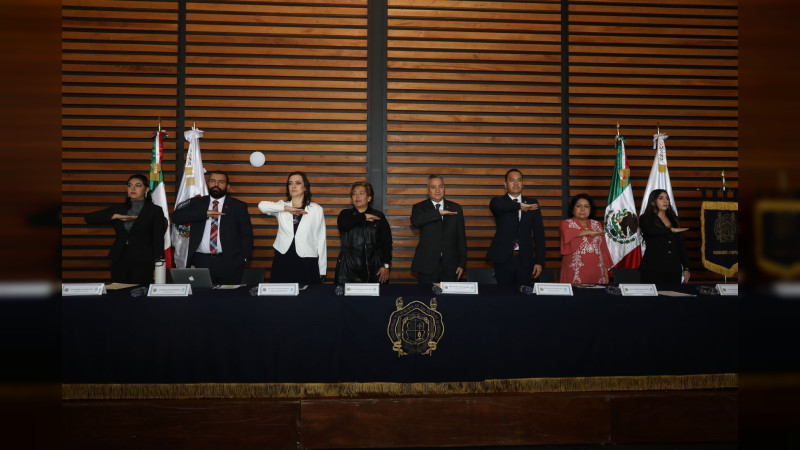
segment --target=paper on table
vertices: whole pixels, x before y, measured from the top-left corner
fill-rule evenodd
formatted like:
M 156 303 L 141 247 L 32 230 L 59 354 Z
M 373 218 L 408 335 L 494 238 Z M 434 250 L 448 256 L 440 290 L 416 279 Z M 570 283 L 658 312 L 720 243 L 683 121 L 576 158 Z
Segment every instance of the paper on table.
M 657 294 L 662 295 L 674 297 L 696 297 L 696 295 L 695 294 L 691 294 L 674 291 L 665 291 L 659 290 Z
M 139 285 L 137 284 L 132 284 L 113 282 L 114 283 L 107 284 L 106 287 L 107 290 L 116 290 L 134 287 Z
M 233 285 L 215 285 L 214 284 L 213 289 L 236 289 L 247 285 L 243 284 L 235 284 Z

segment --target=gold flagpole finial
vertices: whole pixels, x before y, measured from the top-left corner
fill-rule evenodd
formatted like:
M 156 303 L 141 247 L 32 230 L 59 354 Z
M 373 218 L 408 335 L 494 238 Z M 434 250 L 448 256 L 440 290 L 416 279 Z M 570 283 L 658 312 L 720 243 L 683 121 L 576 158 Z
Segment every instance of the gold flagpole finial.
M 620 135 L 620 126 L 618 121 L 616 124 L 616 136 L 619 137 Z
M 727 185 L 725 177 L 725 172 L 724 169 L 721 173 L 722 181 L 722 190 L 723 192 L 727 190 Z
M 158 132 L 161 132 L 162 127 L 161 122 L 161 118 L 159 115 L 158 120 Z
M 196 121 L 193 121 L 193 124 L 192 129 L 195 130 L 196 130 Z
M 660 122 L 657 122 L 657 134 L 660 134 Z

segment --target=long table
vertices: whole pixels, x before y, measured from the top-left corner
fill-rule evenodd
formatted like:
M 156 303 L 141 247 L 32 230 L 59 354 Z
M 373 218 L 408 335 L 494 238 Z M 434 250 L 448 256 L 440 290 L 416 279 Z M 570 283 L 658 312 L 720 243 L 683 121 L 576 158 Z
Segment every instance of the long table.
M 573 297 L 523 295 L 515 288 L 480 284 L 480 295 L 435 295 L 428 287 L 412 285 L 385 285 L 377 297 L 336 296 L 333 285 L 311 286 L 296 297 L 251 296 L 247 287 L 234 290 L 197 290 L 189 297 L 132 297 L 129 290 L 114 291 L 102 296 L 62 297 L 62 383 L 252 383 L 451 382 L 525 378 L 717 374 L 737 372 L 737 298 L 714 296 L 678 297 L 624 297 L 607 294 L 603 289 L 577 288 Z M 431 355 L 412 354 L 398 357 L 386 330 L 399 297 L 406 304 L 418 300 L 428 305 L 435 296 L 445 331 Z M 693 292 L 694 286 L 672 286 L 663 288 Z

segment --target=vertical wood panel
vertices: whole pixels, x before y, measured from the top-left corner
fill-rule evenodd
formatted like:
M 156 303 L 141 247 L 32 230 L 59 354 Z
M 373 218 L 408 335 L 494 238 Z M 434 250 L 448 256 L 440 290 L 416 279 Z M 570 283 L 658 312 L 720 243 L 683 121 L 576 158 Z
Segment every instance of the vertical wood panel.
M 177 51 L 178 7 L 176 1 L 93 1 L 63 0 L 62 8 L 62 277 L 66 280 L 108 280 L 110 263 L 106 256 L 113 240 L 111 227 L 89 227 L 82 218 L 87 213 L 124 200 L 127 177 L 136 172 L 149 175 L 152 145 L 151 135 L 157 130 L 159 116 L 169 136 L 164 143 L 164 170 L 168 202 L 174 202 L 175 184 L 175 124 L 177 100 Z
M 560 2 L 547 1 L 524 3 L 492 2 L 466 2 L 391 0 L 389 5 L 388 80 L 388 198 L 387 214 L 392 225 L 395 244 L 393 278 L 413 282 L 410 266 L 419 233 L 410 226 L 409 216 L 413 204 L 426 198 L 426 175 L 434 173 L 445 176 L 446 198 L 463 205 L 467 229 L 468 261 L 466 270 L 489 267 L 484 258 L 494 231 L 494 222 L 488 207 L 490 197 L 504 193 L 503 176 L 510 167 L 517 167 L 525 174 L 526 194 L 539 197 L 546 223 L 550 260 L 557 258 L 557 220 L 561 207 L 561 46 Z
M 702 269 L 700 250 L 700 188 L 721 187 L 721 173 L 724 169 L 729 186 L 738 188 L 738 13 L 736 0 L 673 1 L 669 2 L 587 0 L 569 2 L 569 177 L 570 195 L 585 191 L 593 196 L 599 209 L 605 208 L 615 152 L 614 145 L 615 123 L 620 122 L 631 167 L 631 181 L 638 212 L 655 153 L 652 140 L 658 126 L 671 137 L 666 140 L 668 163 L 677 208 L 683 225 L 691 228 L 687 233 L 687 244 L 695 281 L 722 278 Z
M 230 173 L 233 193 L 248 204 L 254 227 L 255 245 L 252 266 L 266 269 L 268 278 L 274 252 L 272 247 L 277 231 L 277 220 L 258 212 L 257 203 L 262 200 L 276 201 L 285 197 L 285 180 L 290 171 L 301 170 L 308 173 L 314 201 L 325 208 L 331 276 L 335 265 L 339 244 L 336 216 L 349 202 L 349 186 L 353 181 L 366 179 L 367 150 L 366 141 L 367 15 L 366 0 L 355 2 L 328 2 L 324 4 L 269 4 L 265 2 L 188 2 L 187 7 L 186 123 L 189 128 L 195 120 L 205 132 L 201 145 L 205 169 L 222 169 Z M 248 163 L 252 151 L 263 151 L 268 163 L 256 169 Z
M 465 206 L 468 241 L 468 269 L 490 267 L 484 259 L 495 226 L 487 205 L 491 196 L 503 193 L 502 176 L 509 167 L 518 167 L 526 174 L 526 193 L 539 197 L 545 218 L 548 268 L 560 268 L 558 224 L 567 214 L 562 199 L 586 191 L 604 208 L 614 157 L 614 124 L 619 121 L 626 136 L 636 202 L 640 202 L 653 157 L 652 137 L 658 124 L 666 134 L 670 171 L 682 220 L 692 229 L 687 234 L 695 280 L 718 280 L 717 276 L 700 270 L 699 188 L 718 187 L 723 168 L 730 187 L 738 187 L 738 9 L 734 0 L 609 1 L 474 2 L 390 0 L 388 4 L 386 209 L 395 240 L 393 282 L 414 282 L 409 266 L 418 237 L 408 221 L 412 204 L 425 198 L 427 173 L 445 175 L 449 198 Z M 256 210 L 258 200 L 282 198 L 288 171 L 308 171 L 316 201 L 326 208 L 330 269 L 334 267 L 339 245 L 335 217 L 348 204 L 349 183 L 367 178 L 367 0 L 283 2 L 277 1 L 193 2 L 186 3 L 186 65 L 178 68 L 178 2 L 75 0 L 63 2 L 62 162 L 63 200 L 63 278 L 71 280 L 105 280 L 110 262 L 103 258 L 113 238 L 112 230 L 85 226 L 82 215 L 123 198 L 123 184 L 129 173 L 148 172 L 152 132 L 160 115 L 167 132 L 196 123 L 207 132 L 201 144 L 206 167 L 231 172 L 233 193 L 249 203 L 257 240 L 252 265 L 270 271 L 276 222 Z M 176 190 L 176 147 L 185 152 L 189 144 L 172 132 L 165 143 L 167 186 L 170 205 Z M 254 169 L 247 160 L 253 150 L 266 153 L 267 165 Z M 568 5 L 567 22 L 562 24 L 562 5 Z

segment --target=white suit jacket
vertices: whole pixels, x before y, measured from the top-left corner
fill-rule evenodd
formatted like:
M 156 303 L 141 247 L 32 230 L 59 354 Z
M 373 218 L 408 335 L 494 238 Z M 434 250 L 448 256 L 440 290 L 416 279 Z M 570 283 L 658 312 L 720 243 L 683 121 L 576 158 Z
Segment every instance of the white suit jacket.
M 301 257 L 318 257 L 319 275 L 325 275 L 327 271 L 327 252 L 326 229 L 323 208 L 312 201 L 305 209 L 308 213 L 302 217 L 295 236 L 293 221 L 293 214 L 284 211 L 284 206 L 291 206 L 291 202 L 281 200 L 277 202 L 261 201 L 258 205 L 258 209 L 263 213 L 274 216 L 278 219 L 278 232 L 273 245 L 276 250 L 283 254 L 287 252 L 294 238 L 297 254 Z

